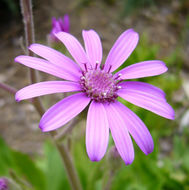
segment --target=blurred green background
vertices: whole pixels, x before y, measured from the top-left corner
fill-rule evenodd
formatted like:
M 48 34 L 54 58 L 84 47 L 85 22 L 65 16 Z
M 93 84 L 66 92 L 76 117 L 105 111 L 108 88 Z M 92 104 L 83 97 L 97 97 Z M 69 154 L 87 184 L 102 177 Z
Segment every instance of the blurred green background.
M 51 29 L 51 16 L 60 17 L 67 13 L 70 17 L 71 33 L 81 39 L 81 30 L 93 28 L 100 34 L 103 45 L 105 58 L 113 43 L 122 32 L 129 28 L 134 28 L 140 35 L 140 40 L 136 49 L 122 67 L 141 61 L 157 59 L 163 60 L 169 68 L 168 72 L 160 76 L 146 78 L 141 80 L 157 86 L 166 92 L 168 101 L 173 107 L 176 113 L 176 119 L 172 121 L 165 119 L 150 112 L 121 100 L 126 105 L 134 111 L 144 122 L 153 136 L 155 147 L 153 153 L 147 156 L 143 154 L 133 140 L 135 147 L 135 159 L 131 166 L 125 166 L 123 161 L 111 157 L 111 148 L 114 142 L 110 139 L 109 148 L 104 158 L 98 163 L 91 162 L 87 156 L 85 145 L 85 126 L 86 112 L 80 115 L 78 124 L 63 142 L 67 145 L 72 155 L 84 189 L 89 190 L 152 190 L 189 190 L 189 100 L 189 0 L 183 0 L 95 0 L 67 0 L 34 0 L 33 4 L 36 35 L 36 41 L 47 45 L 47 36 Z M 38 128 L 39 117 L 32 106 L 27 102 L 15 103 L 14 97 L 0 89 L 0 176 L 5 176 L 18 184 L 22 189 L 35 190 L 70 190 L 69 184 L 59 155 L 47 134 L 43 134 Z M 27 69 L 13 62 L 14 57 L 23 53 L 23 27 L 18 0 L 0 0 L 0 36 L 1 40 L 0 49 L 0 82 L 4 82 L 19 89 L 29 84 Z M 59 94 L 43 97 L 43 102 L 47 108 L 63 97 Z M 54 77 L 40 73 L 40 80 L 50 80 Z M 55 47 L 61 51 L 65 51 L 64 46 L 59 44 Z

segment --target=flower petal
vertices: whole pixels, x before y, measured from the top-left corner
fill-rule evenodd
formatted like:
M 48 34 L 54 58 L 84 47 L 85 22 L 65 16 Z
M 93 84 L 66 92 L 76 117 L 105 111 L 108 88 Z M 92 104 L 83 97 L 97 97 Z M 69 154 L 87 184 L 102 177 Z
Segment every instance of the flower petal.
M 174 120 L 174 111 L 171 106 L 167 103 L 165 99 L 159 96 L 157 96 L 157 91 L 154 92 L 154 89 L 147 88 L 143 88 L 143 90 L 140 89 L 135 87 L 134 85 L 133 89 L 131 84 L 130 87 L 124 89 L 120 89 L 117 93 L 119 96 L 132 103 L 136 105 L 146 109 L 155 113 L 163 117 Z
M 42 117 L 39 126 L 43 132 L 51 131 L 56 129 L 64 125 L 77 115 L 89 104 L 90 100 L 84 93 L 79 93 L 69 96 L 62 100 L 57 103 L 45 112 L 45 113 Z
M 83 30 L 83 32 L 82 33 L 85 45 L 86 52 L 90 61 L 91 64 L 94 69 L 96 65 L 96 63 L 99 63 L 98 66 L 99 67 L 102 60 L 102 46 L 100 38 L 97 33 L 93 30 L 87 30 L 89 31 Z
M 132 163 L 134 159 L 134 150 L 133 146 L 132 141 L 127 128 L 123 119 L 119 113 L 118 109 L 117 111 L 117 106 L 118 102 L 116 101 L 115 103 L 105 104 L 105 107 L 108 118 L 109 125 L 111 130 L 111 133 L 115 143 L 117 149 L 121 157 L 124 161 L 126 165 L 128 165 Z
M 146 155 L 152 152 L 154 147 L 153 140 L 151 135 L 149 131 L 145 125 L 139 117 L 129 109 L 125 106 L 119 102 L 118 102 L 113 106 L 115 106 L 121 117 L 122 117 L 129 132 L 132 136 L 140 148 Z
M 93 101 L 90 105 L 88 112 L 87 119 L 86 138 L 86 145 L 87 151 L 89 158 L 93 161 L 97 161 L 101 160 L 105 153 L 108 145 L 109 135 L 108 119 L 107 118 L 105 109 L 102 103 L 100 103 Z
M 44 58 L 53 64 L 59 66 L 57 67 L 61 67 L 64 72 L 68 73 L 72 73 L 73 76 L 77 76 L 80 75 L 81 71 L 79 67 L 75 62 L 58 51 L 46 46 L 39 44 L 33 44 L 28 48 L 36 54 Z
M 124 79 L 134 79 L 139 78 L 152 76 L 159 75 L 167 71 L 168 69 L 165 64 L 164 62 L 157 60 L 149 60 L 151 61 L 146 61 L 137 63 L 129 66 L 119 71 L 117 74 L 121 74 L 121 78 Z
M 60 78 L 69 80 L 78 81 L 80 80 L 80 75 L 72 75 L 74 74 L 70 71 L 66 71 L 60 67 L 51 63 L 50 62 L 40 58 L 28 56 L 22 55 L 15 58 L 15 62 L 17 62 L 34 69 L 50 74 Z
M 52 17 L 52 28 L 54 28 L 56 23 L 57 22 L 56 17 Z
M 20 101 L 26 99 L 34 98 L 35 97 L 44 95 L 49 94 L 55 93 L 66 92 L 80 91 L 81 89 L 80 85 L 78 83 L 65 81 L 49 81 L 47 82 L 42 82 L 30 85 L 26 87 L 25 87 L 17 92 L 15 96 L 16 101 Z
M 65 14 L 63 18 L 63 27 L 65 32 L 69 33 L 70 31 L 70 26 L 69 15 L 67 14 Z
M 75 37 L 68 33 L 64 32 L 60 32 L 54 35 L 66 46 L 66 47 L 72 56 L 75 60 L 80 66 L 83 70 L 85 68 L 84 65 L 84 64 L 88 64 L 88 62 L 89 62 L 86 54 L 83 48 L 80 43 Z
M 137 45 L 139 39 L 139 35 L 133 29 L 129 29 L 122 33 L 113 46 L 109 53 L 105 63 L 105 68 L 104 68 L 107 72 L 110 68 L 110 72 L 112 72 L 116 70 L 119 66 L 123 64 L 123 63 L 130 55 L 133 51 Z
M 146 92 L 148 96 L 150 94 L 156 98 L 161 98 L 159 99 L 164 100 L 166 101 L 165 97 L 166 95 L 162 90 L 150 84 L 144 82 L 132 81 L 128 81 L 120 83 L 121 88 L 124 89 L 134 92 L 139 92 L 144 94 L 145 96 Z

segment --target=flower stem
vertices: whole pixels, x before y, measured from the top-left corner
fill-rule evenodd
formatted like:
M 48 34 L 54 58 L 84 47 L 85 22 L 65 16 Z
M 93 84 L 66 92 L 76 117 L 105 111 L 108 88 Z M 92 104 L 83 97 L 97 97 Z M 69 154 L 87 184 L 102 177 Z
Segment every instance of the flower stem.
M 31 44 L 35 42 L 34 30 L 33 17 L 32 8 L 32 4 L 31 0 L 20 0 L 20 5 L 22 13 L 24 26 L 25 35 L 26 51 L 27 55 L 32 56 L 34 56 L 34 53 L 30 51 L 29 51 L 27 47 Z M 35 98 L 31 100 L 34 106 L 41 116 L 44 114 L 45 110 L 43 107 L 41 102 L 39 98 Z M 36 70 L 32 69 L 29 69 L 30 73 L 30 77 L 31 83 L 36 83 L 37 81 L 37 74 Z
M 20 4 L 23 18 L 24 27 L 25 35 L 26 51 L 27 55 L 32 56 L 34 56 L 34 53 L 28 50 L 28 46 L 33 43 L 34 43 L 35 39 L 34 32 L 33 15 L 32 10 L 32 5 L 31 0 L 20 0 Z M 36 74 L 36 70 L 32 69 L 30 69 L 30 75 L 31 83 L 33 83 L 37 82 Z
M 72 158 L 69 152 L 64 144 L 60 144 L 60 142 L 57 142 L 55 139 L 54 142 L 59 152 L 64 163 L 65 168 L 67 172 L 67 174 L 69 177 L 69 181 L 73 190 L 82 190 L 82 189 L 79 179 L 77 175 L 76 170 L 73 164 Z
M 6 84 L 2 83 L 0 83 L 0 88 L 3 89 L 8 92 L 14 95 L 15 94 L 17 90 L 14 88 Z
M 114 172 L 111 168 L 109 175 L 108 180 L 104 189 L 105 190 L 110 190 L 111 188 L 112 183 L 114 175 Z
M 71 133 L 72 130 L 76 125 L 77 124 L 79 123 L 79 119 L 75 118 L 70 122 L 72 123 L 70 123 L 66 126 L 65 126 L 64 130 L 60 131 L 59 134 L 56 135 L 55 138 L 57 141 L 61 141 L 70 133 Z
M 72 160 L 71 156 L 64 145 L 59 143 L 60 142 L 56 141 L 55 136 L 56 132 L 50 132 L 50 134 L 53 140 L 56 147 L 59 152 L 64 164 L 67 174 L 70 183 L 73 190 L 82 190 L 82 187 L 78 176 Z M 34 31 L 33 17 L 32 10 L 32 1 L 30 0 L 20 0 L 20 4 L 23 17 L 24 26 L 25 30 L 25 34 L 26 46 L 27 47 L 31 44 L 35 42 Z M 45 111 L 41 102 L 39 98 L 34 98 L 32 102 L 34 106 L 40 115 L 41 116 L 43 115 Z M 30 69 L 30 75 L 31 83 L 36 83 L 37 81 L 37 75 L 36 70 Z M 27 49 L 27 54 L 31 56 L 35 56 L 34 55 L 31 51 L 30 53 Z

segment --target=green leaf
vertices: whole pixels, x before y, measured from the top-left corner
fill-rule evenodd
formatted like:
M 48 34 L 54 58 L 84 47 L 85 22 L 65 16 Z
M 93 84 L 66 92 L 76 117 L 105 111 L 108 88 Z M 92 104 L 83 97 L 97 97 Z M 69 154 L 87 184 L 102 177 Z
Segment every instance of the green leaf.
M 14 166 L 15 171 L 17 171 L 20 175 L 21 176 L 27 180 L 36 190 L 40 190 L 45 188 L 45 180 L 43 172 L 41 171 L 29 157 L 29 156 L 22 153 L 16 151 L 12 151 L 12 155 L 14 163 L 15 168 Z
M 9 172 L 12 170 L 18 178 L 21 178 L 25 180 L 30 184 L 37 190 L 40 190 L 45 188 L 44 178 L 44 174 L 42 172 L 36 165 L 33 160 L 31 160 L 29 156 L 25 154 L 13 150 L 6 145 L 6 144 L 1 137 L 0 140 L 0 175 L 3 176 L 9 176 Z
M 46 177 L 46 190 L 62 190 L 64 189 L 69 190 L 70 188 L 67 176 L 66 175 L 61 158 L 59 154 L 59 153 L 54 145 L 48 141 L 45 144 L 44 148 L 45 152 L 45 158 L 42 160 L 41 160 Z

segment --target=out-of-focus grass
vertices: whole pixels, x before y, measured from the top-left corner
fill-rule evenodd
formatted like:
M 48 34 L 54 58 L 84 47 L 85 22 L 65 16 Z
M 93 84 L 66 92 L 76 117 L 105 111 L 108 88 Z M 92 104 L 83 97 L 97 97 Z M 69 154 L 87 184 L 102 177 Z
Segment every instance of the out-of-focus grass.
M 150 6 L 155 4 L 155 1 L 153 0 L 125 0 L 123 1 L 124 3 L 123 16 L 133 13 L 133 12 L 142 7 L 144 8 L 145 7 Z
M 99 163 L 91 162 L 87 156 L 86 151 L 84 137 L 79 134 L 81 130 L 77 128 L 74 129 L 79 136 L 79 137 L 72 137 L 72 146 L 71 151 L 73 155 L 75 164 L 77 168 L 84 189 L 89 190 L 99 190 L 104 189 L 112 175 L 113 175 L 111 186 L 111 190 L 152 190 L 185 190 L 189 189 L 189 163 L 188 161 L 189 157 L 188 140 L 189 130 L 186 128 L 182 133 L 178 133 L 178 126 L 177 121 L 171 121 L 163 118 L 143 109 L 128 103 L 122 99 L 119 99 L 137 114 L 144 122 L 149 129 L 153 137 L 155 146 L 154 152 L 147 156 L 143 154 L 134 142 L 135 150 L 135 159 L 132 165 L 128 166 L 125 166 L 123 161 L 111 159 L 110 155 L 108 150 L 105 157 Z M 61 159 L 56 149 L 53 144 L 49 142 L 45 142 L 44 147 L 44 155 L 41 157 L 38 156 L 33 160 L 26 155 L 15 151 L 9 148 L 1 138 L 0 143 L 0 175 L 11 177 L 10 170 L 11 170 L 21 179 L 25 180 L 28 184 L 32 185 L 33 189 L 48 190 L 55 190 L 70 189 Z M 181 68 L 182 60 L 174 51 L 169 57 L 164 60 L 167 64 L 169 68 L 175 67 L 161 76 L 150 77 L 139 80 L 144 81 L 157 86 L 166 92 L 168 101 L 175 109 L 179 109 L 179 105 L 174 105 L 172 102 L 172 93 L 180 87 L 179 69 Z M 122 68 L 126 66 L 140 61 L 158 59 L 156 56 L 159 50 L 158 46 L 149 44 L 147 37 L 144 35 L 135 51 L 123 65 Z M 172 148 L 166 151 L 162 151 L 161 139 L 164 139 Z M 109 146 L 113 145 L 112 139 L 110 139 Z M 179 62 L 179 66 L 175 64 Z
M 119 3 L 120 3 L 124 6 L 122 6 L 121 15 L 124 16 L 131 14 L 137 10 L 138 9 L 146 7 L 149 7 L 156 4 L 157 2 L 154 0 L 103 0 L 101 1 L 110 6 L 116 5 L 114 4 Z M 93 2 L 89 0 L 77 0 L 78 6 L 78 8 L 82 8 L 90 6 L 90 5 L 95 2 Z

